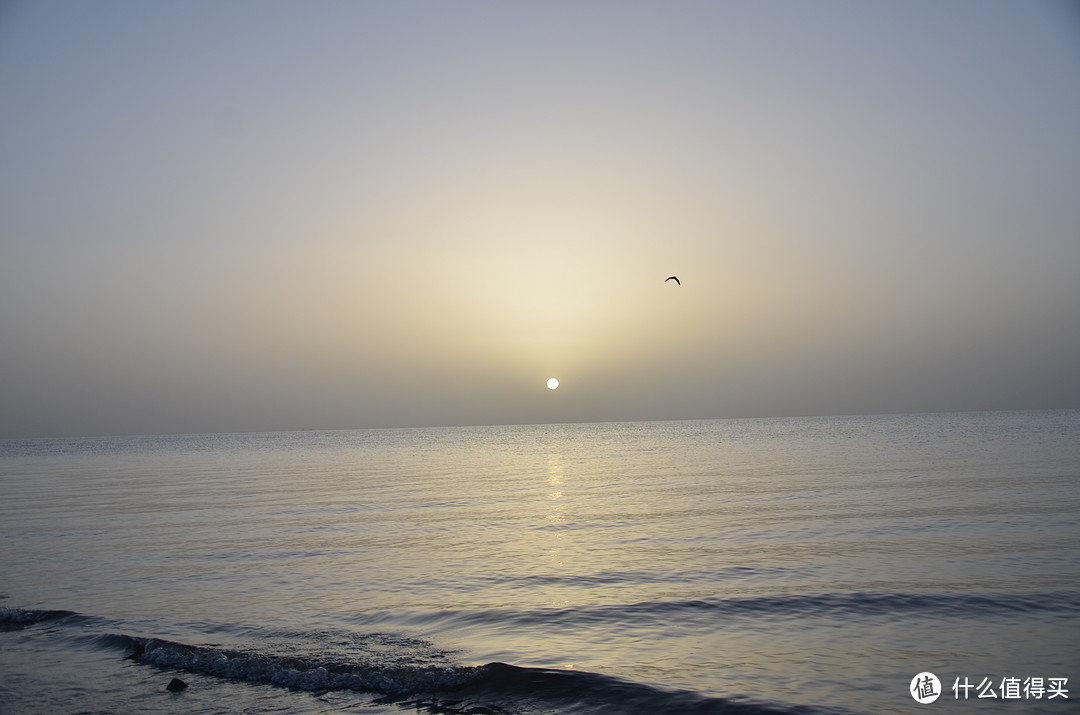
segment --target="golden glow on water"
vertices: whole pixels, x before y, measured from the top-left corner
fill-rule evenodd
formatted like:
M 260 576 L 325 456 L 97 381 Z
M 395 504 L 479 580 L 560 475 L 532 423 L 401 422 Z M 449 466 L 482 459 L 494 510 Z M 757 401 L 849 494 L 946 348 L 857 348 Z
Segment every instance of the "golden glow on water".
M 561 488 L 564 484 L 564 471 L 561 454 L 555 450 L 548 453 L 548 486 L 555 489 L 546 495 L 550 501 L 550 511 L 546 518 L 549 525 L 557 527 L 564 525 L 567 519 L 563 511 L 563 492 Z M 548 552 L 550 562 L 553 567 L 564 568 L 565 564 L 562 558 L 561 548 L 564 534 L 560 531 L 551 535 L 553 542 Z

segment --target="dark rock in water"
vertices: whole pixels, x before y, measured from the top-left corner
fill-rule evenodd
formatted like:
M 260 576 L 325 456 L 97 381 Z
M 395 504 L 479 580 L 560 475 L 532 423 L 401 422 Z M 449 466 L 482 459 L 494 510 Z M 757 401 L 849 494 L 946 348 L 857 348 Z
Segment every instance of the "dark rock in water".
M 189 687 L 187 683 L 177 678 L 173 678 L 167 686 L 166 689 L 171 692 L 178 692 L 183 690 Z

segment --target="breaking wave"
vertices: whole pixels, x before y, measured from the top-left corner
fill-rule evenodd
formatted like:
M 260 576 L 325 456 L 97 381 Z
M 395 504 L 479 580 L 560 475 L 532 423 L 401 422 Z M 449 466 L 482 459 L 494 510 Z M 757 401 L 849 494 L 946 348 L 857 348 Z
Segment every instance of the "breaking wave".
M 780 715 L 784 713 L 822 713 L 826 711 L 805 706 L 781 707 L 706 696 L 687 691 L 670 691 L 597 673 L 521 667 L 500 663 L 472 666 L 427 663 L 407 664 L 374 660 L 329 658 L 312 655 L 299 656 L 274 652 L 235 650 L 210 646 L 196 646 L 163 639 L 112 635 L 104 637 L 101 642 L 130 651 L 127 657 L 141 663 L 203 675 L 254 682 L 311 691 L 344 689 L 384 695 L 383 700 L 440 713 L 563 712 L 581 715 L 610 712 L 640 714 L 666 712 L 708 715 Z
M 556 712 L 575 715 L 681 713 L 692 715 L 809 715 L 840 712 L 802 705 L 777 705 L 736 698 L 719 698 L 684 690 L 672 690 L 599 673 L 517 666 L 498 662 L 469 666 L 454 663 L 450 654 L 428 642 L 396 634 L 329 631 L 314 633 L 266 633 L 253 640 L 257 647 L 230 647 L 214 644 L 191 644 L 158 637 L 146 637 L 74 627 L 69 637 L 76 647 L 115 652 L 118 660 L 125 659 L 144 665 L 204 677 L 251 682 L 311 692 L 347 690 L 370 695 L 386 705 L 394 703 L 421 712 L 464 715 L 549 713 Z M 69 611 L 4 608 L 0 610 L 0 630 L 25 630 L 44 625 L 100 624 L 105 622 Z
M 686 690 L 673 690 L 599 673 L 517 666 L 500 662 L 465 666 L 430 642 L 394 633 L 360 633 L 349 630 L 310 632 L 245 631 L 242 645 L 192 644 L 166 638 L 119 634 L 114 623 L 69 611 L 0 608 L 0 631 L 32 632 L 35 627 L 68 634 L 77 645 L 110 651 L 139 664 L 211 678 L 244 681 L 312 692 L 349 690 L 428 713 L 568 713 L 572 715 L 682 713 L 693 715 L 761 715 L 838 713 L 818 707 L 757 702 L 737 696 L 720 698 Z M 411 626 L 497 624 L 510 628 L 528 628 L 535 625 L 577 627 L 606 622 L 679 623 L 686 627 L 718 618 L 784 619 L 805 617 L 886 619 L 914 615 L 968 619 L 1046 612 L 1080 613 L 1080 594 L 1069 591 L 1044 592 L 921 593 L 861 592 L 751 596 L 739 598 L 659 601 L 540 610 L 494 609 L 396 613 L 393 620 Z M 378 627 L 380 614 L 357 617 L 352 626 Z

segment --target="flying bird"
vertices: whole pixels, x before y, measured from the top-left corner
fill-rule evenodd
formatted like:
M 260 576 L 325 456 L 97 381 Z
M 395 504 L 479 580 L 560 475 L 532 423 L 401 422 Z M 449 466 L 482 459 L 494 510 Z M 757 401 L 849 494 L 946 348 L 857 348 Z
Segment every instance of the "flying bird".
M 675 276 L 671 276 L 664 280 L 664 282 L 666 282 L 671 280 L 675 280 L 677 284 L 681 285 L 681 283 L 677 277 Z

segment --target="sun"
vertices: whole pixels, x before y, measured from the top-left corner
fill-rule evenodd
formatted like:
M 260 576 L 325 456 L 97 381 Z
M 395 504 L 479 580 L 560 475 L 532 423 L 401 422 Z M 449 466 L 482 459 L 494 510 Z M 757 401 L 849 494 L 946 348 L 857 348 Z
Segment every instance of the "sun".
M 559 380 L 553 377 L 547 381 L 547 387 L 551 390 L 555 390 L 559 385 Z

